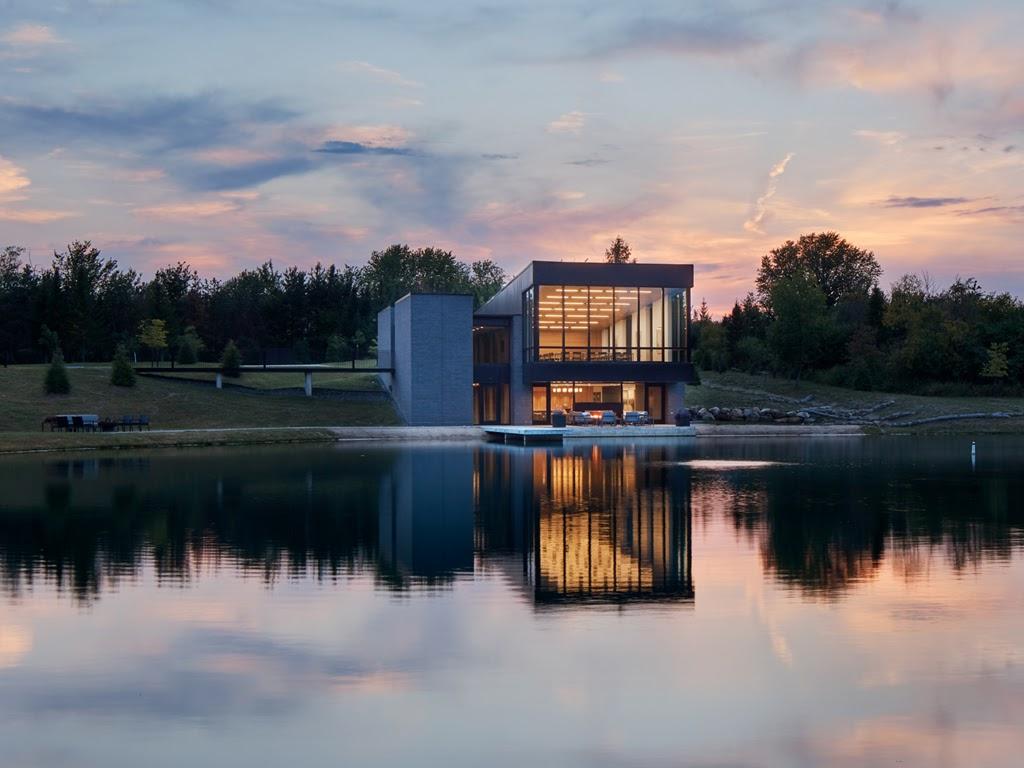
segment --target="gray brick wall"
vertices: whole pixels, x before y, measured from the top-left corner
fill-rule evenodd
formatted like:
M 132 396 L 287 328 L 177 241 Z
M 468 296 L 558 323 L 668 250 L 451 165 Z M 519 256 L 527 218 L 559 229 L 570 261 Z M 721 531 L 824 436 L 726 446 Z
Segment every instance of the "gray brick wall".
M 511 318 L 510 349 L 510 420 L 511 424 L 528 425 L 532 423 L 532 390 L 529 382 L 523 382 L 523 319 L 521 315 L 516 315 Z
M 394 346 L 391 352 L 394 370 L 391 391 L 393 400 L 402 419 L 410 425 L 459 425 L 472 424 L 472 297 L 463 295 L 439 295 L 413 294 L 402 298 L 393 306 Z M 378 315 L 378 331 L 384 321 Z

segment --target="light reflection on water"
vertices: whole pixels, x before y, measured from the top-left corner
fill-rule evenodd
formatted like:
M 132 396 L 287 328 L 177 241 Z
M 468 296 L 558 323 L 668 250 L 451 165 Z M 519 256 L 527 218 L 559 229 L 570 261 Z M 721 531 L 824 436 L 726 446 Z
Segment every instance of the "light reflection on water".
M 0 462 L 0 713 L 0 741 L 11 765 L 351 764 L 732 765 L 1013 765 L 1024 744 L 1018 725 L 1024 718 L 1024 440 L 981 439 L 974 471 L 961 440 L 716 441 L 685 446 L 530 449 L 487 446 L 376 447 L 158 453 L 78 459 L 26 458 Z

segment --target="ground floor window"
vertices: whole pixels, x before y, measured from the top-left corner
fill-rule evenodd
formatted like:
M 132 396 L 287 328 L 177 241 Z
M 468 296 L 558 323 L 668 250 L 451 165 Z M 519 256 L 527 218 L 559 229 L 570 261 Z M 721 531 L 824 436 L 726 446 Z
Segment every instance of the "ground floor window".
M 473 411 L 475 424 L 510 424 L 509 384 L 473 384 Z
M 536 383 L 532 386 L 533 422 L 537 424 L 549 423 L 551 412 L 555 410 L 569 411 L 580 411 L 611 410 L 619 416 L 628 411 L 647 411 L 651 421 L 662 424 L 665 420 L 665 384 L 647 384 L 639 382 L 596 382 L 563 381 L 546 383 Z

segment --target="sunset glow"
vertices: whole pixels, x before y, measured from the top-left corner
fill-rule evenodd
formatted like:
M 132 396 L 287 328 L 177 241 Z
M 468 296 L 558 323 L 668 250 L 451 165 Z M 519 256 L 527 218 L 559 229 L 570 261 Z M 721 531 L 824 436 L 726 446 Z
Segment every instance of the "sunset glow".
M 223 277 L 265 260 L 308 267 L 317 261 L 361 265 L 372 251 L 396 242 L 451 248 L 463 259 L 493 258 L 511 274 L 532 259 L 599 260 L 609 239 L 622 234 L 641 261 L 692 262 L 698 267 L 695 300 L 705 296 L 717 315 L 748 290 L 762 253 L 801 232 L 833 230 L 879 256 L 886 286 L 905 272 L 927 272 L 940 283 L 971 274 L 986 288 L 1024 293 L 1024 49 L 1018 44 L 1024 9 L 1018 2 L 828 3 L 647 4 L 592 9 L 586 4 L 433 5 L 394 3 L 357 7 L 334 2 L 82 3 L 49 6 L 17 0 L 0 8 L 0 220 L 4 243 L 25 245 L 39 264 L 71 240 L 89 238 L 107 254 L 145 274 L 181 258 L 210 276 Z

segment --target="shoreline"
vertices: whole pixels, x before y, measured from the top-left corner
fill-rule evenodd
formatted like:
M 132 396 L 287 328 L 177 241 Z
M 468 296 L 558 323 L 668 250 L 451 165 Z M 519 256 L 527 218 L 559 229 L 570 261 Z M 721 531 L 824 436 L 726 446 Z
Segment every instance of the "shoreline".
M 16 432 L 0 433 L 0 457 L 32 454 L 179 448 L 203 448 L 325 443 L 388 442 L 424 443 L 485 442 L 484 430 L 476 426 L 419 427 L 400 426 L 301 426 L 297 427 L 276 427 L 194 428 L 140 432 L 75 434 L 40 432 Z M 684 439 L 765 438 L 841 438 L 889 435 L 958 434 L 993 434 L 980 425 L 960 422 L 955 430 L 878 429 L 857 424 L 801 425 L 741 424 L 694 424 L 696 435 Z M 1020 435 L 1024 430 L 1013 430 Z

